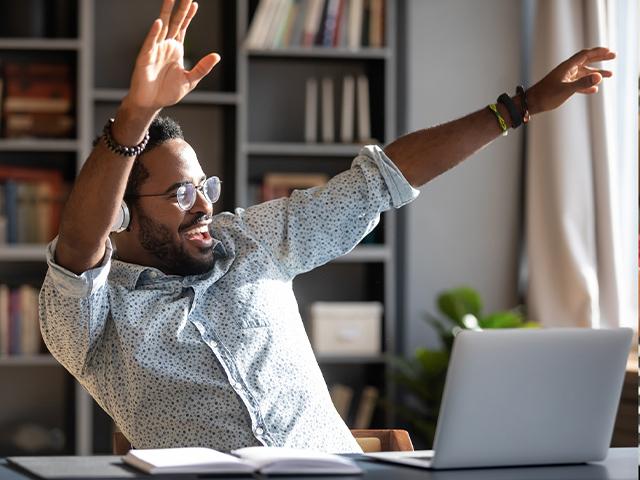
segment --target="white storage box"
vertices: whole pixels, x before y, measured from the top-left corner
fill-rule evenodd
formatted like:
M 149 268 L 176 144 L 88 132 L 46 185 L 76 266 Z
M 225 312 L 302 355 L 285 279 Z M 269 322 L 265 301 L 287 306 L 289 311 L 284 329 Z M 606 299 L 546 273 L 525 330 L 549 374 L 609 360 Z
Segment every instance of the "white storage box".
M 344 356 L 377 355 L 381 353 L 381 327 L 383 308 L 382 304 L 378 302 L 316 302 L 311 305 L 311 338 L 313 349 L 318 356 Z

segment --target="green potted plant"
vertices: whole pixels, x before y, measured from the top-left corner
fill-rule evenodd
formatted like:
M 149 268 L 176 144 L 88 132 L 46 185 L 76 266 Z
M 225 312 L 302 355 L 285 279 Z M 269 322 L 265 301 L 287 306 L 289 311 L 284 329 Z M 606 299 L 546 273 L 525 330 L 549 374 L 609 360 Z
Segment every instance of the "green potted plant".
M 412 358 L 391 357 L 392 378 L 409 394 L 405 405 L 387 405 L 409 423 L 414 437 L 428 448 L 432 447 L 449 360 L 455 336 L 461 330 L 479 330 L 501 328 L 536 328 L 538 324 L 527 321 L 520 306 L 508 311 L 497 312 L 484 316 L 482 312 L 483 307 L 481 298 L 477 291 L 468 287 L 459 287 L 442 292 L 437 299 L 437 306 L 444 319 L 427 314 L 425 319 L 438 333 L 442 348 L 437 350 L 418 348 Z

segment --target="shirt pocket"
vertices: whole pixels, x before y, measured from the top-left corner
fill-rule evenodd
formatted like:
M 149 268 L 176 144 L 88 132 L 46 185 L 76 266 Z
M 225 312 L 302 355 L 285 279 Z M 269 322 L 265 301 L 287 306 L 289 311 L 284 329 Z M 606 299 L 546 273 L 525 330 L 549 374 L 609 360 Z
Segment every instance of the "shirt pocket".
M 279 325 L 283 319 L 289 316 L 293 308 L 297 313 L 297 303 L 293 294 L 290 283 L 280 280 L 263 279 L 244 286 L 237 291 L 237 298 L 238 314 L 237 319 L 240 328 L 250 329 L 252 328 L 275 327 Z

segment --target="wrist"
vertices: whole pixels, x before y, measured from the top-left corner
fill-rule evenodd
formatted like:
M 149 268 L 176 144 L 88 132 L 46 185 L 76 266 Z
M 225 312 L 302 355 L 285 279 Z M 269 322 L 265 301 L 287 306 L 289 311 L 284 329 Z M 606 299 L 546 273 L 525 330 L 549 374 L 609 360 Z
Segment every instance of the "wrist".
M 532 116 L 543 111 L 540 107 L 540 103 L 537 97 L 537 93 L 534 86 L 526 90 L 526 97 L 529 114 Z
M 137 145 L 142 141 L 146 134 L 152 121 L 159 113 L 161 109 L 150 109 L 132 105 L 129 99 L 125 97 L 122 102 L 116 113 L 115 120 L 111 129 L 111 133 L 114 140 L 121 145 Z

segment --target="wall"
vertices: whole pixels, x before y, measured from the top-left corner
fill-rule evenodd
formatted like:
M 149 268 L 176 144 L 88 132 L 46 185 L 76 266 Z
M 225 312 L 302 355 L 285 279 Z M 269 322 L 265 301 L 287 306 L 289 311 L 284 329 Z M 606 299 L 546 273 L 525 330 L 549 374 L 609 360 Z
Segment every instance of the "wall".
M 485 302 L 485 311 L 508 308 L 518 304 L 517 287 L 521 216 L 520 172 L 521 168 L 522 128 L 497 140 L 459 166 L 422 187 L 420 197 L 403 211 L 405 226 L 403 293 L 404 317 L 404 351 L 410 355 L 420 345 L 437 346 L 435 334 L 423 322 L 425 311 L 436 313 L 435 298 L 441 290 L 464 284 L 479 290 Z M 405 132 L 442 123 L 484 107 L 504 91 L 514 93 L 521 76 L 521 2 L 512 0 L 407 0 L 404 13 L 407 27 L 399 41 L 405 56 L 398 86 L 402 93 L 400 122 Z

